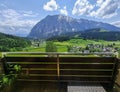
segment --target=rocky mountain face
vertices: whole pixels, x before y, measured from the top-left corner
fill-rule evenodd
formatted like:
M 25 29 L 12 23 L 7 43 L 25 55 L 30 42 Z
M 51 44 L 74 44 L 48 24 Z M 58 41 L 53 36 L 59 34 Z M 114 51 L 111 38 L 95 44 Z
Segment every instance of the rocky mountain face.
M 75 19 L 71 17 L 60 15 L 55 15 L 51 16 L 49 15 L 35 25 L 32 29 L 28 36 L 28 38 L 39 39 L 47 39 L 53 36 L 57 36 L 58 34 L 58 36 L 62 34 L 73 32 L 85 31 L 86 30 L 96 28 L 100 28 L 105 30 L 114 31 L 120 31 L 120 28 L 117 27 L 110 24 L 99 22 L 89 20 L 85 19 Z

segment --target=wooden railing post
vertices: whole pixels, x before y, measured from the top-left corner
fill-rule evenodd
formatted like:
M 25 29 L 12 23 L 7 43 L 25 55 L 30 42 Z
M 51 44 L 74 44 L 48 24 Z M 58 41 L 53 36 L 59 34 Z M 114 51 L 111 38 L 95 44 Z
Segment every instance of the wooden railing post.
M 60 73 L 60 69 L 59 62 L 60 64 L 59 59 L 59 54 L 57 54 L 57 75 L 59 79 Z
M 58 92 L 61 92 L 61 88 L 60 79 L 60 65 L 59 54 L 57 54 L 57 71 L 58 83 Z
M 111 85 L 110 83 L 111 88 L 114 88 L 116 78 L 117 74 L 118 67 L 119 61 L 118 63 L 118 58 L 115 58 L 115 59 L 114 63 L 115 61 L 113 69 L 112 78 Z
M 116 83 L 119 87 L 119 89 L 120 91 L 120 59 L 118 59 L 118 67 L 117 72 Z M 118 92 L 119 92 L 119 91 L 118 91 Z

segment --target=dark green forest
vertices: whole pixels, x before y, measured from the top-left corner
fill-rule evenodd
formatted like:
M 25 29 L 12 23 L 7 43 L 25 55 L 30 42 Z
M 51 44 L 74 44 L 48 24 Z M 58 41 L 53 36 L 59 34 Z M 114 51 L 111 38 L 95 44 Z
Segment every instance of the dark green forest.
M 0 33 L 0 51 L 20 51 L 24 48 L 31 45 L 31 42 L 29 40 L 22 38 L 10 35 L 6 34 Z
M 46 40 L 51 41 L 52 40 L 63 41 L 67 41 L 68 40 L 78 38 L 76 39 L 82 38 L 83 39 L 98 40 L 113 41 L 115 41 L 120 40 L 120 32 L 113 31 L 109 31 L 101 29 L 88 29 L 90 30 L 76 32 L 72 32 L 64 34 L 57 36 L 52 37 Z

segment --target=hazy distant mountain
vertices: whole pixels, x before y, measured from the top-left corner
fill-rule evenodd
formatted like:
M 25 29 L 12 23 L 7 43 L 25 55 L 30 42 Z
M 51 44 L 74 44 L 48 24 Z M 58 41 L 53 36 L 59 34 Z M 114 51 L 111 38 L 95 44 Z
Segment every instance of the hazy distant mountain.
M 60 35 L 65 33 L 76 32 L 88 30 L 88 29 L 99 28 L 106 30 L 113 31 L 120 31 L 120 28 L 117 27 L 110 24 L 99 22 L 89 20 L 85 19 L 75 19 L 71 17 L 60 15 L 55 15 L 51 16 L 49 15 L 35 25 L 32 29 L 29 35 L 28 34 L 28 38 L 35 38 L 37 39 L 42 38 L 46 39 L 51 37 L 54 36 Z

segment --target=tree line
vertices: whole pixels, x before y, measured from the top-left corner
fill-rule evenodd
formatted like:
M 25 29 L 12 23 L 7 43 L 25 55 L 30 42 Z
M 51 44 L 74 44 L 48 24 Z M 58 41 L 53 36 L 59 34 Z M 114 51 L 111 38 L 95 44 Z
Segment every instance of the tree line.
M 96 32 L 86 31 L 84 32 L 80 32 L 70 33 L 58 36 L 56 36 L 46 39 L 49 41 L 57 40 L 58 41 L 63 42 L 61 41 L 66 41 L 72 39 L 82 39 L 80 38 L 84 39 L 99 40 L 114 41 L 120 40 L 120 32 Z
M 15 51 L 23 50 L 21 49 L 31 45 L 31 42 L 29 40 L 22 38 L 14 36 L 1 33 L 0 34 L 0 51 L 12 51 L 10 50 Z

